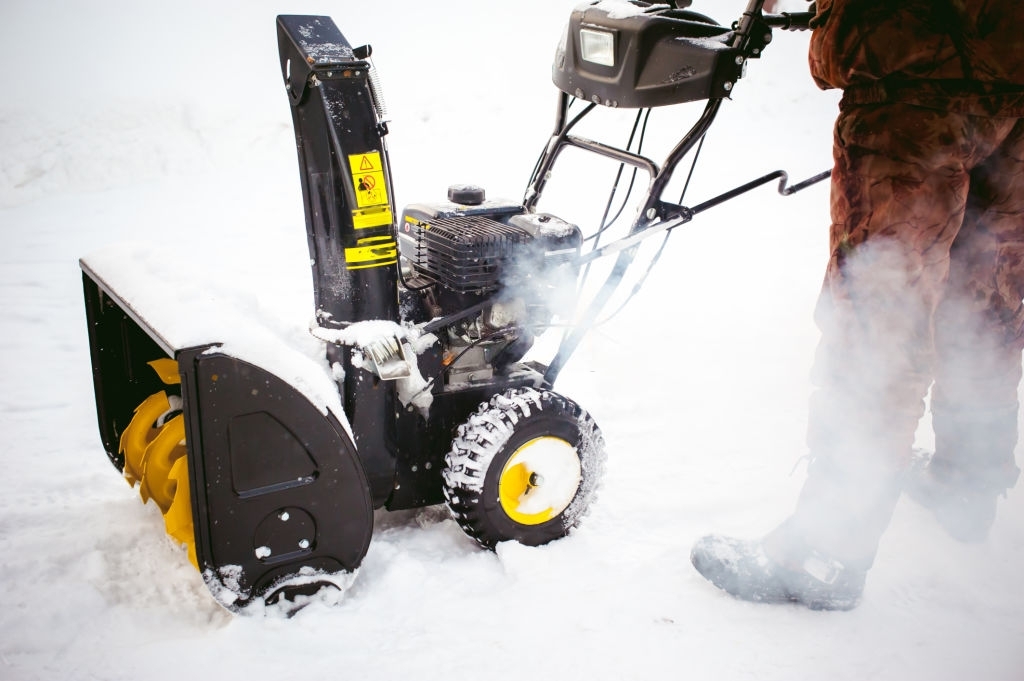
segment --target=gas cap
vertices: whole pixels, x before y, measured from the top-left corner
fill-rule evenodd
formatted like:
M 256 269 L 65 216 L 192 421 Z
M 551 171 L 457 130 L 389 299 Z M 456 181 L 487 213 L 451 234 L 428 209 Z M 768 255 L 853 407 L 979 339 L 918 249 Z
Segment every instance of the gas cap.
M 485 199 L 485 190 L 481 187 L 474 185 L 452 185 L 448 187 L 448 200 L 455 203 L 466 205 L 479 205 L 483 203 Z

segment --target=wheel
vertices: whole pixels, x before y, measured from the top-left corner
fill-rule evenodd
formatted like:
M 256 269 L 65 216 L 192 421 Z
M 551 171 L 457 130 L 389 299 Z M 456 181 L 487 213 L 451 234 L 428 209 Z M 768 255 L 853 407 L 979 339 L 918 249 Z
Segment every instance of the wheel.
M 263 607 L 290 618 L 312 603 L 317 602 L 330 607 L 340 603 L 344 594 L 348 592 L 356 577 L 357 570 L 327 574 L 310 569 L 306 569 L 290 575 L 276 582 L 268 589 L 263 599 Z
M 572 400 L 553 392 L 528 388 L 507 390 L 483 404 L 458 430 L 443 473 L 445 499 L 452 515 L 466 533 L 485 548 L 493 549 L 500 541 L 513 540 L 532 546 L 541 545 L 564 536 L 577 526 L 592 500 L 603 470 L 605 457 L 603 436 L 591 416 Z

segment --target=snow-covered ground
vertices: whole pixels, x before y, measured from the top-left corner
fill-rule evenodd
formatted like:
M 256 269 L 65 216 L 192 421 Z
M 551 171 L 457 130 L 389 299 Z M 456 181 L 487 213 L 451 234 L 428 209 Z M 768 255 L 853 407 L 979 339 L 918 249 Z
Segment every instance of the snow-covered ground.
M 353 44 L 372 43 L 393 120 L 389 138 L 397 204 L 441 199 L 448 183 L 474 182 L 496 195 L 518 198 L 554 119 L 555 90 L 550 81 L 550 58 L 574 0 L 523 0 L 514 3 L 312 2 L 292 6 L 265 0 L 167 3 L 3 0 L 0 11 L 0 226 L 4 248 L 0 254 L 0 417 L 7 444 L 0 452 L 0 680 L 239 678 L 520 679 L 855 679 L 1008 681 L 1024 678 L 1024 493 L 1010 492 L 988 543 L 968 547 L 949 540 L 923 510 L 901 501 L 858 610 L 839 614 L 738 602 L 713 589 L 688 564 L 690 544 L 709 530 L 756 537 L 789 512 L 802 479 L 808 374 L 816 340 L 811 313 L 826 258 L 827 189 L 822 185 L 785 199 L 766 187 L 706 213 L 675 233 L 643 290 L 624 311 L 591 335 L 560 377 L 558 388 L 591 411 L 608 442 L 609 460 L 601 494 L 579 531 L 542 549 L 503 544 L 496 553 L 480 551 L 439 508 L 377 514 L 374 538 L 354 586 L 338 608 L 311 606 L 291 619 L 233 617 L 216 605 L 185 556 L 166 539 L 157 509 L 141 503 L 106 460 L 96 427 L 78 257 L 129 241 L 156 243 L 165 255 L 142 285 L 164 290 L 168 304 L 201 310 L 220 297 L 302 348 L 318 348 L 304 331 L 312 306 L 300 192 L 288 104 L 279 75 L 273 18 L 279 13 L 330 14 Z M 805 68 L 806 34 L 779 33 L 762 61 L 752 64 L 709 136 L 689 194 L 691 204 L 779 167 L 798 180 L 828 167 L 836 95 L 815 90 Z M 583 224 L 608 191 L 581 175 L 567 180 L 574 198 L 552 212 Z M 743 0 L 708 0 L 697 7 L 725 24 L 740 15 Z M 689 125 L 694 110 L 652 116 L 667 138 Z

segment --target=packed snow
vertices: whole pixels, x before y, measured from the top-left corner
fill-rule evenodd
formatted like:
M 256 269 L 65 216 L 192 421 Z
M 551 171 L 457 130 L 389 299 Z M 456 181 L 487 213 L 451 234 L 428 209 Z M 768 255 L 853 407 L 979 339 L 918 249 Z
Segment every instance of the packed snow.
M 1015 488 L 1003 502 L 989 541 L 979 545 L 957 544 L 922 509 L 901 500 L 858 609 L 840 614 L 738 602 L 709 585 L 689 564 L 690 546 L 707 531 L 758 537 L 789 513 L 802 480 L 809 372 L 818 334 L 810 318 L 826 259 L 828 197 L 825 183 L 784 198 L 770 184 L 706 212 L 674 231 L 639 294 L 585 339 L 555 387 L 584 406 L 603 430 L 608 456 L 602 488 L 578 531 L 543 548 L 504 544 L 489 553 L 463 534 L 443 506 L 376 514 L 373 540 L 355 581 L 335 606 L 315 602 L 292 618 L 232 616 L 218 604 L 184 554 L 166 538 L 158 509 L 142 503 L 107 460 L 98 436 L 78 259 L 121 252 L 124 285 L 159 292 L 172 331 L 212 341 L 225 322 L 224 309 L 249 320 L 258 361 L 274 362 L 281 346 L 312 364 L 290 378 L 320 394 L 331 379 L 310 329 L 312 289 L 290 112 L 277 54 L 275 16 L 283 13 L 331 15 L 353 46 L 370 43 L 391 112 L 389 144 L 397 204 L 443 201 L 448 184 L 481 184 L 491 197 L 519 198 L 553 123 L 556 97 L 549 64 L 575 0 L 524 0 L 514 3 L 308 3 L 84 2 L 57 4 L 9 0 L 0 5 L 0 77 L 5 95 L 0 104 L 0 295 L 4 308 L 0 408 L 8 444 L 0 455 L 0 680 L 240 678 L 525 679 L 992 680 L 1024 679 L 1024 588 L 1024 493 Z M 831 130 L 839 95 L 815 89 L 806 68 L 807 33 L 778 33 L 762 59 L 752 62 L 709 134 L 685 198 L 690 206 L 780 167 L 798 181 L 830 166 Z M 614 175 L 582 163 L 552 179 L 546 210 L 590 229 L 600 218 Z M 653 157 L 694 121 L 700 106 L 654 112 L 644 153 Z M 742 14 L 742 0 L 698 0 L 696 9 L 728 24 Z M 633 112 L 618 110 L 605 130 L 620 142 L 627 137 Z M 629 291 L 661 244 L 656 237 L 642 247 Z M 931 445 L 927 418 L 919 431 L 919 445 Z

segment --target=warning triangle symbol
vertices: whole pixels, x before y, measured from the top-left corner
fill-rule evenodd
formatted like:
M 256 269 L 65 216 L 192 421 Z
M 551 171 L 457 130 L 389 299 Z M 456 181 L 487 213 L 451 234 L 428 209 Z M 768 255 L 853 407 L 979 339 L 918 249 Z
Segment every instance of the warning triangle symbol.
M 367 170 L 373 170 L 374 166 L 370 159 L 365 155 L 364 155 L 361 160 L 360 166 L 360 170 L 366 171 Z

